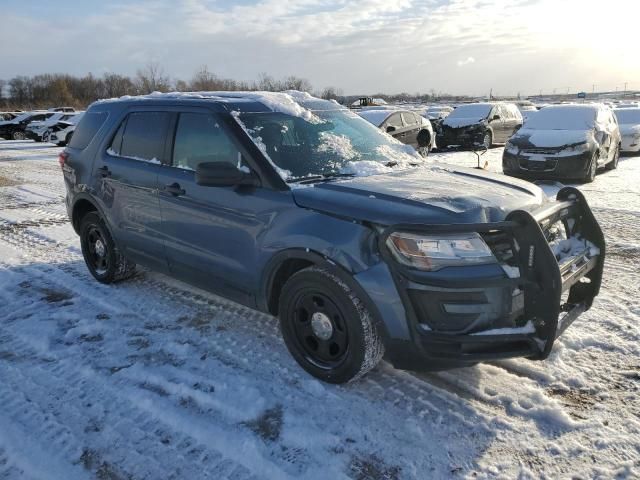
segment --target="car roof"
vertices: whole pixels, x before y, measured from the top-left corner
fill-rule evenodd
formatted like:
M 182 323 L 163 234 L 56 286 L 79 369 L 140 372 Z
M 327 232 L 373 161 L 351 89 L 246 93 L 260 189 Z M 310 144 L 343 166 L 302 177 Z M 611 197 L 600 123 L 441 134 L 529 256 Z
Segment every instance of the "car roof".
M 304 92 L 295 91 L 277 92 L 251 91 L 209 91 L 205 92 L 177 92 L 165 93 L 155 92 L 149 95 L 133 96 L 126 96 L 118 98 L 97 101 L 92 105 L 103 105 L 132 104 L 136 102 L 153 103 L 174 103 L 178 102 L 193 103 L 205 103 L 209 105 L 216 105 L 221 111 L 237 111 L 241 113 L 254 113 L 279 112 L 296 116 L 303 116 L 310 115 L 310 111 L 331 110 L 346 110 L 346 108 L 333 101 L 323 100 Z
M 397 109 L 369 109 L 361 110 L 357 112 L 360 116 L 374 125 L 379 126 L 390 116 L 395 113 L 412 113 L 418 115 L 420 113 L 409 110 L 396 108 Z

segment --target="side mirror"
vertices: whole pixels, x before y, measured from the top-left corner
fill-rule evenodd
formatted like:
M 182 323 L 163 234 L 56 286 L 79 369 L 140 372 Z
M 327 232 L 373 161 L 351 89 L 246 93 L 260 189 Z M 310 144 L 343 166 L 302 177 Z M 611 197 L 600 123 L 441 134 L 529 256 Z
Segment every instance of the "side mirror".
M 233 164 L 228 162 L 204 162 L 197 165 L 195 176 L 197 184 L 203 186 L 237 186 L 244 185 L 259 186 L 260 182 L 258 178 L 253 172 L 242 170 Z
M 392 133 L 396 131 L 396 127 L 392 126 L 387 126 L 386 131 L 388 133 Z
M 495 114 L 491 119 L 491 121 L 498 120 L 500 120 L 500 116 L 497 114 Z

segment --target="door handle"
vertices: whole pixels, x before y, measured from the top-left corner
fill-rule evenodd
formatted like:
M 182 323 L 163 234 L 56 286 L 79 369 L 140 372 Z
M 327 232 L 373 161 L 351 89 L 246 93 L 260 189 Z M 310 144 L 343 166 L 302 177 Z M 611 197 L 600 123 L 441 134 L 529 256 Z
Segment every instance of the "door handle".
M 111 175 L 109 168 L 105 165 L 101 167 L 97 169 L 97 170 L 103 178 L 112 176 Z
M 165 184 L 164 191 L 174 196 L 180 196 L 185 194 L 186 192 L 185 190 L 181 188 L 179 184 L 174 182 L 174 183 L 166 185 Z

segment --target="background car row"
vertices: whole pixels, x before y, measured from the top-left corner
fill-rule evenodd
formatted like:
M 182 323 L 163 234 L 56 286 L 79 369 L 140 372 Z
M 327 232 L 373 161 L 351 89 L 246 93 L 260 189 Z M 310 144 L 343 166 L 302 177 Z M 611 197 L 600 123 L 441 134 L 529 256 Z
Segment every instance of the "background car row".
M 47 141 L 61 145 L 66 144 L 70 139 L 76 124 L 80 119 L 83 112 L 78 112 L 70 107 L 56 107 L 48 110 L 37 110 L 25 112 L 4 112 L 2 117 L 7 119 L 0 122 L 0 137 L 6 139 L 21 140 L 30 139 L 38 142 Z

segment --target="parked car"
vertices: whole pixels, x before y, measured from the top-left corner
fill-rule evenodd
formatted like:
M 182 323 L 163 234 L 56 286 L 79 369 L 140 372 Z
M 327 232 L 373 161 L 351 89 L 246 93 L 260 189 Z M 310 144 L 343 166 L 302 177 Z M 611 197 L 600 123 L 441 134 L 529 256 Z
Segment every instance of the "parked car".
M 423 116 L 430 120 L 441 120 L 447 117 L 454 109 L 453 107 L 446 105 L 431 105 L 424 111 Z
M 534 184 L 475 169 L 435 166 L 345 108 L 303 93 L 222 92 L 167 94 L 103 101 L 91 105 L 59 159 L 66 188 L 66 204 L 72 225 L 78 234 L 88 270 L 98 282 L 109 283 L 133 276 L 136 262 L 278 317 L 285 343 L 294 358 L 307 372 L 327 382 L 340 383 L 355 379 L 372 369 L 384 355 L 395 367 L 409 369 L 439 369 L 506 357 L 547 358 L 557 337 L 583 312 L 589 308 L 600 287 L 605 247 L 602 233 L 579 189 L 563 188 L 553 202 Z
M 47 119 L 37 121 L 33 121 L 28 124 L 25 129 L 25 134 L 26 138 L 31 139 L 37 142 L 42 142 L 45 132 L 47 132 L 50 127 L 61 121 L 68 121 L 78 114 L 75 112 L 70 113 L 68 112 L 56 112 Z
M 621 139 L 620 132 L 615 116 L 610 108 L 600 104 L 580 104 L 578 105 L 553 105 L 544 108 L 510 139 L 505 148 L 503 155 L 503 170 L 505 174 L 525 178 L 562 180 L 571 179 L 592 182 L 595 178 L 598 168 L 617 169 Z
M 6 112 L 0 112 L 0 121 L 8 121 L 12 120 L 23 113 L 24 112 L 13 111 L 10 111 Z
M 51 126 L 43 133 L 43 141 L 46 142 L 53 143 L 59 146 L 63 146 L 69 143 L 78 123 L 84 114 L 84 112 L 79 112 L 67 120 L 62 120 Z
M 33 111 L 29 112 L 26 112 L 18 116 L 11 120 L 0 122 L 0 136 L 7 139 L 22 140 L 27 139 L 25 132 L 27 125 L 33 121 L 45 120 L 54 114 L 54 112 L 40 111 Z
M 640 151 L 640 108 L 626 108 L 613 110 L 618 122 L 621 136 L 621 152 L 632 153 L 630 152 L 636 153 Z
M 55 112 L 75 112 L 75 109 L 72 107 L 52 107 L 54 108 L 49 108 L 48 111 Z
M 437 144 L 439 149 L 454 147 L 472 147 L 480 145 L 489 148 L 494 145 L 504 143 L 523 125 L 523 118 L 517 107 L 510 103 L 475 103 L 460 105 L 442 121 L 437 131 Z
M 401 142 L 412 146 L 418 150 L 425 157 L 434 146 L 435 142 L 435 137 L 431 123 L 418 114 L 407 110 L 371 109 L 358 111 L 359 115 L 373 125 L 392 136 Z
M 531 101 L 527 100 L 517 100 L 513 102 L 524 116 L 525 111 L 526 112 L 535 111 L 539 110 L 537 108 Z

